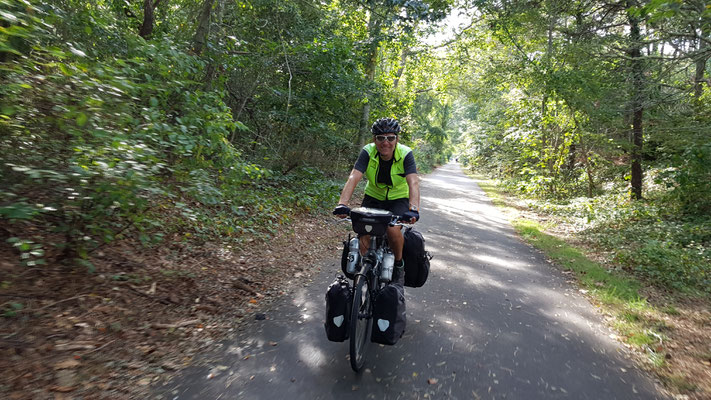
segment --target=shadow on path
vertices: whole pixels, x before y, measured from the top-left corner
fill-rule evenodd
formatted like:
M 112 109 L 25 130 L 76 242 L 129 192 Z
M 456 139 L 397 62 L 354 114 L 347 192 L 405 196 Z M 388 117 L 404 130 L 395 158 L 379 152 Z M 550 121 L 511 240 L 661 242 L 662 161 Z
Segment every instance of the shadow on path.
M 349 368 L 347 343 L 327 342 L 323 327 L 325 289 L 340 268 L 335 259 L 326 265 L 310 284 L 298 287 L 274 305 L 264 321 L 250 321 L 234 342 L 220 344 L 203 361 L 204 365 L 190 368 L 178 379 L 157 391 L 157 396 L 172 399 L 419 399 L 663 399 L 651 379 L 637 370 L 625 356 L 624 347 L 609 338 L 610 333 L 594 310 L 560 272 L 548 265 L 543 256 L 520 241 L 507 221 L 489 201 L 482 191 L 452 162 L 422 179 L 422 219 L 417 225 L 426 238 L 428 248 L 434 255 L 430 278 L 424 287 L 406 290 L 408 317 L 406 333 L 396 346 L 371 345 L 368 350 L 365 371 L 357 375 Z

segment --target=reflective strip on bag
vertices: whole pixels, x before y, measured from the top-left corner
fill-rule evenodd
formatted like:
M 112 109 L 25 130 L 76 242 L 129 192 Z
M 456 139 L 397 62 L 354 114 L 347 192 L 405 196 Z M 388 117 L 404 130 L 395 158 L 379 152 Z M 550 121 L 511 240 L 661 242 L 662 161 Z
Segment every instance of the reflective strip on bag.
M 390 324 L 390 321 L 382 319 L 379 319 L 377 322 L 378 328 L 379 328 L 381 332 L 385 332 L 388 328 Z

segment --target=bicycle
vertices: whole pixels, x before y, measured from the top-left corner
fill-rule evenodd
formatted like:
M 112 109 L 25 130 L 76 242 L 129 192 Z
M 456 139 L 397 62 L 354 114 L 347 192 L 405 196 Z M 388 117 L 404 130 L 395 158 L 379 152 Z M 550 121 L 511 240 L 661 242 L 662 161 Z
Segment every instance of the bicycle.
M 369 250 L 359 260 L 360 268 L 355 271 L 353 278 L 353 291 L 349 330 L 350 344 L 350 363 L 353 370 L 359 373 L 365 362 L 365 353 L 371 334 L 373 318 L 373 300 L 389 281 L 381 280 L 384 256 L 390 251 L 387 239 L 386 231 L 389 226 L 405 226 L 397 222 L 400 217 L 391 213 L 390 211 L 362 207 L 351 210 L 350 218 L 346 220 L 351 222 L 355 232 L 360 235 L 371 235 Z

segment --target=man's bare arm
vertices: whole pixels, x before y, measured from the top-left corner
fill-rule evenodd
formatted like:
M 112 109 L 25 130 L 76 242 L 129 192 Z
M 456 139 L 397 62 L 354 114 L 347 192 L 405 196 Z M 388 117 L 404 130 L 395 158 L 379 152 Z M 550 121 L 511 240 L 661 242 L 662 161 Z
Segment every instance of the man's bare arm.
M 339 200 L 339 204 L 349 205 L 350 200 L 357 185 L 362 178 L 363 177 L 363 173 L 355 169 L 353 169 L 350 174 L 348 179 L 343 189 Z
M 406 176 L 406 180 L 409 187 L 409 202 L 411 206 L 416 206 L 419 210 L 420 201 L 419 174 L 413 173 Z

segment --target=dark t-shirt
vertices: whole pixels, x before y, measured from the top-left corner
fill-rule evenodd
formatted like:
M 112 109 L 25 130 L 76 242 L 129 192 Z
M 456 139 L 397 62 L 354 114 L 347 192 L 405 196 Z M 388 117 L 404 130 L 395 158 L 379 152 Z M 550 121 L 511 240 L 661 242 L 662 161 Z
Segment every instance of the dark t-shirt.
M 394 158 L 388 161 L 380 160 L 380 167 L 378 173 L 377 182 L 381 184 L 392 185 L 392 183 L 390 171 Z M 353 168 L 361 172 L 365 173 L 369 163 L 370 157 L 367 151 L 363 148 Z M 405 176 L 417 172 L 414 156 L 412 152 L 409 152 L 405 157 L 403 163 Z

